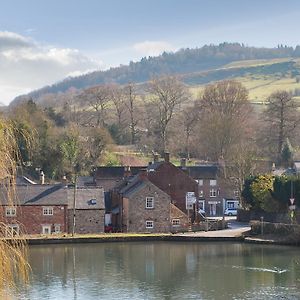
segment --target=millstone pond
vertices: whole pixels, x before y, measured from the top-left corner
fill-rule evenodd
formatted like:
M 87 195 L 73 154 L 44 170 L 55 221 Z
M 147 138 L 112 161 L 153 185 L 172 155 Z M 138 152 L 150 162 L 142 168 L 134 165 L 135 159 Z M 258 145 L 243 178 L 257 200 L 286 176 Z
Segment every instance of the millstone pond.
M 28 299 L 32 300 L 47 299 L 81 299 L 85 300 L 96 299 L 300 299 L 300 253 L 299 248 L 293 247 L 220 242 L 215 243 L 191 242 L 130 242 L 126 243 L 113 243 L 30 246 L 29 254 L 32 269 L 31 282 L 26 286 L 20 286 L 13 299 Z

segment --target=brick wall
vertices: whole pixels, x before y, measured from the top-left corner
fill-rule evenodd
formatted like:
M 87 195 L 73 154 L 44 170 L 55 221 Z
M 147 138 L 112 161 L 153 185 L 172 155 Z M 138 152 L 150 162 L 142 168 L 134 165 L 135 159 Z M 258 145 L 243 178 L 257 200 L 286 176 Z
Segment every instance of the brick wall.
M 104 231 L 104 218 L 105 210 L 92 209 L 88 210 L 87 209 L 81 210 L 76 209 L 75 214 L 76 215 L 75 222 L 75 233 L 81 234 L 92 233 L 103 233 Z M 73 224 L 73 210 L 71 209 L 69 210 L 68 211 L 68 226 L 70 234 L 72 232 Z
M 170 197 L 165 193 L 149 182 L 147 181 L 145 186 L 136 192 L 128 199 L 125 198 L 123 202 L 125 207 L 123 214 L 123 223 L 124 231 L 131 232 L 170 232 Z M 154 197 L 154 208 L 150 209 L 146 209 L 146 197 Z M 154 225 L 153 229 L 146 229 L 146 220 L 150 221 L 154 221 Z
M 198 186 L 196 181 L 183 171 L 178 168 L 172 164 L 167 162 L 163 162 L 154 172 L 148 172 L 148 179 L 154 184 L 162 190 L 171 196 L 173 204 L 177 206 L 178 208 L 184 212 L 186 212 L 186 192 L 195 192 L 196 196 L 198 196 Z
M 21 232 L 27 234 L 42 234 L 42 226 L 51 225 L 51 230 L 53 233 L 56 225 L 60 225 L 61 232 L 67 232 L 66 221 L 67 213 L 67 209 L 65 205 L 51 206 L 46 207 L 53 207 L 53 215 L 43 215 L 43 206 L 32 205 L 16 206 L 16 217 L 9 217 L 5 216 L 5 206 L 0 206 L 0 222 L 7 224 L 19 224 Z

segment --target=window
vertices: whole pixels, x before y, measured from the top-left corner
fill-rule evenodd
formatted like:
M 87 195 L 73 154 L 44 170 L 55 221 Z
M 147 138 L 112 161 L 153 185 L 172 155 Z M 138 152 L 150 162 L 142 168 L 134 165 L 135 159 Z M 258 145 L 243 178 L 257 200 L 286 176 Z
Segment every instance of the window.
M 203 201 L 198 201 L 199 210 L 200 209 L 204 211 L 205 211 L 205 201 L 201 200 Z
M 19 225 L 17 224 L 9 224 L 6 228 L 6 235 L 7 237 L 11 237 L 19 235 Z
M 43 215 L 53 215 L 53 207 L 43 207 Z
M 154 197 L 146 197 L 146 209 L 150 209 L 154 208 Z
M 211 179 L 210 182 L 210 186 L 216 186 L 217 184 L 217 180 L 213 179 Z
M 147 229 L 151 229 L 154 228 L 154 222 L 152 221 L 147 220 L 146 223 L 146 227 Z
M 6 207 L 5 213 L 7 217 L 8 216 L 9 217 L 16 216 L 16 208 L 14 207 Z
M 216 197 L 217 195 L 217 190 L 215 189 L 211 189 L 210 192 L 210 197 Z
M 204 197 L 204 193 L 203 190 L 199 190 L 199 197 L 202 198 Z
M 42 228 L 42 234 L 51 234 L 51 225 L 43 225 Z
M 59 224 L 55 224 L 54 228 L 54 232 L 56 233 L 60 233 L 61 231 L 61 225 Z
M 197 181 L 199 186 L 203 186 L 203 179 L 197 179 L 199 180 L 195 180 Z
M 227 208 L 234 208 L 234 202 L 229 202 L 228 200 L 227 204 Z
M 172 219 L 172 226 L 180 226 L 180 219 Z

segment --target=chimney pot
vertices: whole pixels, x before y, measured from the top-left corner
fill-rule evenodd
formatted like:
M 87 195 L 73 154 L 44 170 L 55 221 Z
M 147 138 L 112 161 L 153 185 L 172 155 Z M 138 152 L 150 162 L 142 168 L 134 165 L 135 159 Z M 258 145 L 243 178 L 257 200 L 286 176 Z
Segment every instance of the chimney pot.
M 153 158 L 154 163 L 157 163 L 159 160 L 159 155 L 156 153 L 154 153 Z
M 40 171 L 40 184 L 43 184 L 41 185 L 45 184 L 45 176 L 43 171 L 41 169 Z

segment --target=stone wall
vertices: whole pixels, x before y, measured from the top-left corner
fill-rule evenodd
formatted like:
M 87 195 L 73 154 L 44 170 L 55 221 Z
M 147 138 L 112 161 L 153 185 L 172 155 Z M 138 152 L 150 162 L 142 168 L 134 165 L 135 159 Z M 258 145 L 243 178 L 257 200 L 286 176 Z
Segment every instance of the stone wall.
M 124 231 L 131 232 L 170 232 L 170 205 L 171 201 L 169 196 L 154 185 L 148 181 L 146 181 L 144 186 L 140 189 L 131 195 L 129 199 L 123 202 L 128 203 L 128 207 L 124 212 L 124 219 L 126 223 L 123 223 Z M 146 208 L 146 197 L 154 197 L 154 208 Z M 153 221 L 154 225 L 152 229 L 146 227 L 146 221 Z
M 172 204 L 170 204 L 171 207 L 171 232 L 174 232 L 187 231 L 189 226 L 189 220 L 188 216 L 174 205 Z M 178 219 L 179 221 L 179 225 L 173 225 L 172 222 L 173 219 Z
M 104 231 L 104 220 L 105 210 L 92 209 L 88 210 L 87 209 L 79 210 L 77 209 L 75 212 L 75 233 L 81 234 L 94 233 L 103 233 Z M 71 209 L 69 210 L 68 211 L 68 223 L 69 233 L 72 233 L 73 223 L 73 210 Z

